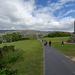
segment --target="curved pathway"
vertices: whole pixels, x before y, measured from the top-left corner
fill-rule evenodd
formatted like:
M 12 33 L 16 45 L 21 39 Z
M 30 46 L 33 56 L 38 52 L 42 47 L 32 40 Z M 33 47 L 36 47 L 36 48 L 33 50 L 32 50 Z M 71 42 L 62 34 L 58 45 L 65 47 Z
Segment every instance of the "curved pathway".
M 75 75 L 75 62 L 70 59 L 55 49 L 56 48 L 50 47 L 47 45 L 48 46 L 44 46 L 44 55 L 45 61 L 44 59 L 45 69 L 45 75 Z

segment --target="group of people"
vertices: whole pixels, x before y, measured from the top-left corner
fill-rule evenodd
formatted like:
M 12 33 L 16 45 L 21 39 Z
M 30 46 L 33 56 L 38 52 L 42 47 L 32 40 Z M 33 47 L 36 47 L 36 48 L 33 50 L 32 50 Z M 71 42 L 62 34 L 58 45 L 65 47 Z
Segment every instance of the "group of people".
M 42 39 L 42 43 L 43 42 L 46 47 L 47 45 L 47 41 L 43 41 Z M 50 41 L 49 41 L 49 45 L 50 47 L 52 42 Z M 64 44 L 63 40 L 61 44 L 64 45 Z
M 47 45 L 47 41 L 43 41 L 42 39 L 42 43 L 43 42 L 46 47 Z M 49 46 L 51 46 L 51 41 L 49 41 Z

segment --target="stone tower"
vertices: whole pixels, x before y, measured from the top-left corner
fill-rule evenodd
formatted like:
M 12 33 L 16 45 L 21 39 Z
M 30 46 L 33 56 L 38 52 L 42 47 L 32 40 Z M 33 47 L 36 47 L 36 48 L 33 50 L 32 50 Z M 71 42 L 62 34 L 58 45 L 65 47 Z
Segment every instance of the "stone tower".
M 75 20 L 74 22 L 74 35 L 75 33 Z

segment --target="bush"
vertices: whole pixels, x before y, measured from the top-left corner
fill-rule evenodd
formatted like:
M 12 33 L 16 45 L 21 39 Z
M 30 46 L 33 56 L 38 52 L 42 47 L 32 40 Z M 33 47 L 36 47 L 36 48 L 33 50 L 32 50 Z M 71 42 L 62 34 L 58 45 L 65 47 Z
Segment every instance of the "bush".
M 16 61 L 16 60 L 21 58 L 23 53 L 23 50 L 16 50 L 13 52 L 5 52 L 3 53 L 3 57 L 0 61 L 0 68 L 5 67 L 7 63 L 10 63 Z
M 8 51 L 8 46 L 4 46 L 2 49 L 2 51 Z
M 21 58 L 23 53 L 23 50 L 15 50 L 13 45 L 9 45 L 11 46 L 4 46 L 4 47 L 0 49 L 0 58 L 1 56 L 0 63 L 0 69 L 1 69 L 7 65 L 9 63 L 16 61 L 16 60 Z
M 29 40 L 29 38 L 21 38 L 21 40 Z
M 34 40 L 38 38 L 35 37 L 29 37 L 30 40 Z
M 8 46 L 8 51 L 15 51 L 14 47 L 15 46 L 12 45 Z
M 3 57 L 0 61 L 0 69 L 1 69 L 7 65 L 8 61 L 8 60 Z
M 0 44 L 2 44 L 2 40 L 0 40 Z
M 55 32 L 51 33 L 44 37 L 66 37 L 71 36 L 71 33 L 67 32 Z
M 1 49 L 4 51 L 14 51 L 15 50 L 13 45 L 9 45 L 11 46 L 5 46 Z
M 14 41 L 12 42 L 17 41 L 21 40 L 22 36 L 22 35 L 17 34 L 19 33 L 13 32 L 15 33 L 3 35 L 2 37 L 4 40 L 5 38 L 7 42 L 11 42 Z
M 0 49 L 0 61 L 3 56 L 1 48 Z
M 14 71 L 8 68 L 7 68 L 0 70 L 0 74 L 3 75 L 14 75 L 16 73 Z

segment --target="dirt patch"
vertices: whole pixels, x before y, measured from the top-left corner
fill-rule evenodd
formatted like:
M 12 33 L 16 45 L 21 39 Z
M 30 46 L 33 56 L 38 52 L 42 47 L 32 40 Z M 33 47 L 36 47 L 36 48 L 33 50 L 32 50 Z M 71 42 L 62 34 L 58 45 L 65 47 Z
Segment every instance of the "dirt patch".
M 74 56 L 67 56 L 72 59 Z
M 74 61 L 75 61 L 75 57 L 73 56 L 67 56 Z
M 63 43 L 70 44 L 75 44 L 75 43 L 71 43 L 65 42 Z
M 72 60 L 75 61 L 75 57 L 73 57 Z

